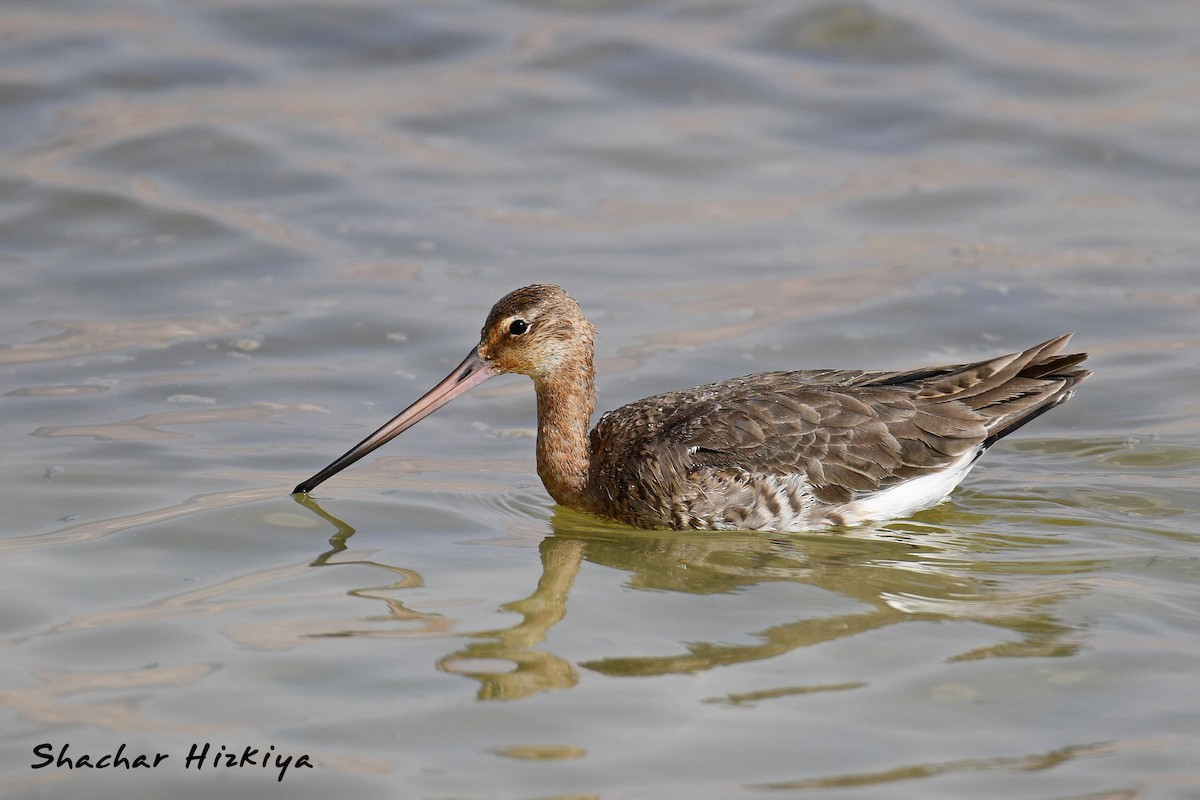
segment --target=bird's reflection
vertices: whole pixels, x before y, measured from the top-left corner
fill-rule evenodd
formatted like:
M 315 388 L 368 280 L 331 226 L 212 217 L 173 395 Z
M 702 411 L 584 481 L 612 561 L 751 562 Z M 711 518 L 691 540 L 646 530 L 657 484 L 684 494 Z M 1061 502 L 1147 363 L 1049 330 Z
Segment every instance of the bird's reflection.
M 640 676 L 695 672 L 777 656 L 801 648 L 904 622 L 938 620 L 968 620 L 1013 631 L 1016 638 L 956 656 L 960 660 L 993 657 L 1070 655 L 1078 646 L 1075 631 L 1054 617 L 1053 607 L 1075 590 L 1055 575 L 1064 571 L 1032 564 L 1027 574 L 998 580 L 986 569 L 989 541 L 957 533 L 953 525 L 907 523 L 843 535 L 816 534 L 706 533 L 637 530 L 604 524 L 559 508 L 551 521 L 554 532 L 539 544 L 542 574 L 532 594 L 500 606 L 521 615 L 521 621 L 511 627 L 463 634 L 469 643 L 439 659 L 438 668 L 479 681 L 479 699 L 520 699 L 548 690 L 568 688 L 578 683 L 577 667 L 612 676 Z M 599 658 L 577 664 L 540 648 L 550 628 L 567 616 L 569 591 L 585 561 L 625 572 L 627 588 L 701 595 L 728 593 L 772 581 L 800 582 L 858 601 L 853 612 L 796 619 L 796 607 L 779 608 L 778 616 L 787 620 L 747 633 L 752 643 L 691 642 L 677 653 Z M 445 631 L 452 623 L 441 616 L 414 611 L 396 599 L 379 593 L 420 585 L 421 577 L 412 571 L 373 562 L 336 560 L 354 529 L 307 497 L 301 503 L 336 527 L 330 549 L 313 562 L 314 567 L 339 563 L 373 564 L 406 577 L 387 587 L 358 590 L 357 595 L 386 600 L 391 617 L 409 622 L 418 621 L 428 630 Z M 1048 542 L 1029 537 L 1013 543 L 1034 548 Z
M 542 574 L 533 593 L 523 599 L 503 604 L 503 608 L 520 614 L 523 620 L 512 627 L 470 634 L 475 640 L 438 661 L 441 669 L 474 678 L 480 682 L 478 699 L 519 699 L 545 690 L 569 688 L 577 683 L 578 675 L 570 662 L 551 653 L 535 649 L 545 638 L 547 631 L 566 616 L 568 592 L 578 573 L 584 557 L 584 542 L 551 536 L 540 544 Z M 497 660 L 507 665 L 498 670 L 487 666 Z
M 373 623 L 392 621 L 406 623 L 405 629 L 406 635 L 429 634 L 445 632 L 451 627 L 453 621 L 440 614 L 422 612 L 410 609 L 400 600 L 389 595 L 400 590 L 417 588 L 423 585 L 423 579 L 415 570 L 386 564 L 368 559 L 352 559 L 338 558 L 348 551 L 347 541 L 357 532 L 352 526 L 327 511 L 311 498 L 295 496 L 296 502 L 333 525 L 336 531 L 329 539 L 330 549 L 324 552 L 311 562 L 313 567 L 353 564 L 373 567 L 399 575 L 400 579 L 385 585 L 355 589 L 348 592 L 352 596 L 382 601 L 387 605 L 387 616 L 375 616 L 368 620 Z M 357 631 L 346 631 L 338 633 L 323 632 L 322 636 L 343 635 L 355 635 Z

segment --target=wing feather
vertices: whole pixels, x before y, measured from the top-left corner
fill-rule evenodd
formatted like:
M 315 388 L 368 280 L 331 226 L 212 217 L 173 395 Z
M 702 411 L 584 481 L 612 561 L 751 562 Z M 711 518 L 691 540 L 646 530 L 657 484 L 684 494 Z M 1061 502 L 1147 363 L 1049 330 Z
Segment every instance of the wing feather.
M 1049 340 L 1025 351 L 973 363 L 895 372 L 866 372 L 855 370 L 817 370 L 766 373 L 648 398 L 604 416 L 592 435 L 591 481 L 599 486 L 597 494 L 609 499 L 602 513 L 639 524 L 665 524 L 675 527 L 696 509 L 721 504 L 720 487 L 747 485 L 768 479 L 792 496 L 801 484 L 817 503 L 836 505 L 886 490 L 906 481 L 961 465 L 963 456 L 973 450 L 980 452 L 996 440 L 1066 398 L 1089 371 L 1073 369 L 1087 354 L 1058 355 L 1070 335 Z M 761 500 L 769 506 L 780 502 L 775 496 Z

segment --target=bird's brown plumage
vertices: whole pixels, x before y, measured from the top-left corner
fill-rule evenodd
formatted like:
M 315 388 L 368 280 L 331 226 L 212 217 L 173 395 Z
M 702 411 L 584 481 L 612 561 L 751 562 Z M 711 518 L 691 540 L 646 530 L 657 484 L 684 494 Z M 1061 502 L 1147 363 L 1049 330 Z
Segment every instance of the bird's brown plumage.
M 636 525 L 666 525 L 670 527 L 772 527 L 807 528 L 858 522 L 855 501 L 948 468 L 970 454 L 972 459 L 998 439 L 1069 397 L 1072 388 L 1091 373 L 1073 368 L 1086 354 L 1055 356 L 1070 336 L 1062 336 L 1022 352 L 980 362 L 897 372 L 822 370 L 764 373 L 643 399 L 604 416 L 591 435 L 590 494 L 597 499 L 596 512 Z
M 593 360 L 595 330 L 569 294 L 556 286 L 534 285 L 511 292 L 494 305 L 483 328 L 479 345 L 454 373 L 393 420 L 296 490 L 305 492 L 469 388 L 497 373 L 518 372 L 532 377 L 538 401 L 537 469 L 548 491 L 560 504 L 640 527 L 802 530 L 904 515 L 942 500 L 989 445 L 1067 398 L 1089 372 L 1078 367 L 1087 354 L 1059 354 L 1071 335 L 1060 336 L 1021 352 L 977 362 L 904 371 L 814 370 L 763 373 L 646 398 L 605 414 L 589 435 L 588 429 L 595 402 Z

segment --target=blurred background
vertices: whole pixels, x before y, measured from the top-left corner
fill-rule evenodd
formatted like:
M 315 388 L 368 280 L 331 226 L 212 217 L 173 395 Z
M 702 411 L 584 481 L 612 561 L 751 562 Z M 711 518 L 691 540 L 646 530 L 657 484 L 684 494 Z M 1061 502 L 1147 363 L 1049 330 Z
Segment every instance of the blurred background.
M 6 0 L 0 15 L 0 580 L 3 584 L 0 791 L 5 797 L 207 797 L 217 790 L 265 797 L 560 798 L 910 797 L 1069 800 L 1194 797 L 1199 789 L 1200 558 L 1200 16 L 1191 2 L 728 2 L 724 0 L 354 1 Z M 524 377 L 492 381 L 325 485 L 303 506 L 286 493 L 435 383 L 473 347 L 488 307 L 506 291 L 535 281 L 562 284 L 596 324 L 601 411 L 649 394 L 757 371 L 825 367 L 889 369 L 989 357 L 1073 330 L 1096 373 L 1072 401 L 994 448 L 950 502 L 910 520 L 831 534 L 681 534 L 629 531 L 556 509 L 533 473 L 533 396 Z M 184 770 L 193 742 L 310 754 L 313 770 Z M 31 769 L 33 746 L 46 742 L 80 752 L 170 752 L 172 759 L 153 771 Z

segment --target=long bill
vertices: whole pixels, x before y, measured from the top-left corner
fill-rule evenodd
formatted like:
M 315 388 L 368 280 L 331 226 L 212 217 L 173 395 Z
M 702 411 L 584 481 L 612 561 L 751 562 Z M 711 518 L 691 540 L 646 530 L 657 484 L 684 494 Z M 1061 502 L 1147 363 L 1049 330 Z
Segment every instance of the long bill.
M 392 439 L 455 398 L 497 374 L 490 364 L 481 358 L 476 348 L 444 379 L 419 399 L 391 420 L 309 479 L 294 487 L 293 494 L 307 494 L 320 484 Z

